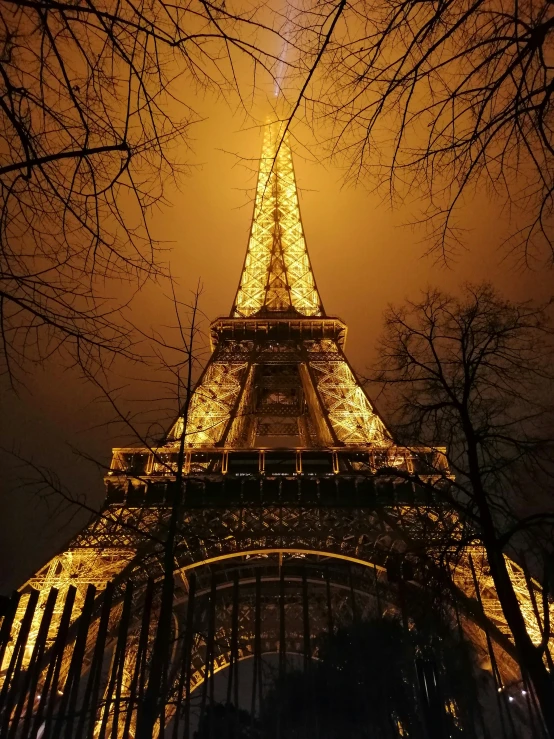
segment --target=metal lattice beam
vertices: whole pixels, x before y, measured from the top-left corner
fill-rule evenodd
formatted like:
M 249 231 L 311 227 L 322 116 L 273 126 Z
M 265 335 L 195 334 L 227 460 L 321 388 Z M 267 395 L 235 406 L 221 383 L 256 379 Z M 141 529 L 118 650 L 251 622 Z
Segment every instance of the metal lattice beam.
M 322 316 L 324 311 L 316 286 L 307 250 L 301 221 L 292 156 L 287 136 L 283 140 L 279 123 L 266 128 L 257 184 L 254 214 L 246 258 L 232 314 L 237 317 L 251 316 L 263 310 L 270 312 L 285 312 L 295 311 L 306 316 Z
M 392 445 L 392 439 L 385 426 L 373 408 L 369 399 L 349 365 L 343 353 L 335 342 L 330 340 L 324 340 L 311 346 L 307 354 L 308 366 L 322 404 L 338 441 L 345 444 L 370 444 L 376 446 Z
M 185 441 L 187 446 L 210 446 L 219 442 L 225 431 L 240 395 L 242 386 L 246 382 L 249 363 L 241 353 L 228 359 L 221 359 L 216 355 L 209 363 L 199 385 L 195 390 L 191 402 L 187 422 Z M 175 439 L 180 439 L 183 432 L 183 418 L 181 417 L 174 426 L 170 435 Z

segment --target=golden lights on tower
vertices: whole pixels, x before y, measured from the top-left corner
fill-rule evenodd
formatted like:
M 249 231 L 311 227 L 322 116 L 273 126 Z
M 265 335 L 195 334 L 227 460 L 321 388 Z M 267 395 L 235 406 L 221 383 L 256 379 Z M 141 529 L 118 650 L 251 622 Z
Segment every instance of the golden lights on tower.
M 287 135 L 282 133 L 282 127 L 277 123 L 266 127 L 257 183 L 254 212 L 246 258 L 232 313 L 236 317 L 247 317 L 263 312 L 296 312 L 305 316 L 324 316 L 323 307 L 316 286 L 307 250 L 300 214 L 297 189 L 291 151 Z

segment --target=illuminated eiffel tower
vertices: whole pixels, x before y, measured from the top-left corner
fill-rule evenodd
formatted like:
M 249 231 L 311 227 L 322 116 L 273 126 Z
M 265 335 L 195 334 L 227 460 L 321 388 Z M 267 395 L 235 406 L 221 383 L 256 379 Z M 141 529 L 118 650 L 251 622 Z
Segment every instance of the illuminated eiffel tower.
M 481 550 L 465 548 L 450 567 L 447 589 L 434 555 L 446 530 L 455 542 L 463 535 L 463 525 L 434 497 L 407 479 L 413 472 L 439 488 L 450 480 L 444 450 L 398 448 L 345 357 L 346 326 L 339 318 L 326 315 L 314 278 L 301 221 L 291 149 L 278 124 L 266 127 L 247 253 L 232 311 L 211 323 L 212 354 L 192 396 L 186 418 L 178 418 L 162 447 L 115 449 L 106 484 L 106 505 L 100 514 L 29 581 L 7 607 L 0 630 L 0 660 L 3 684 L 0 694 L 0 736 L 135 736 L 137 713 L 145 688 L 164 570 L 159 544 L 171 516 L 175 479 L 182 479 L 183 502 L 175 546 L 172 651 L 164 673 L 164 699 L 157 731 L 170 727 L 174 737 L 189 736 L 194 695 L 204 709 L 213 697 L 215 673 L 228 669 L 227 698 L 240 703 L 238 662 L 253 658 L 249 708 L 257 711 L 263 691 L 261 656 L 277 652 L 280 670 L 286 670 L 288 655 L 299 652 L 307 662 L 318 652 L 318 635 L 343 623 L 398 612 L 407 625 L 406 598 L 429 580 L 441 585 L 467 636 L 487 658 L 487 644 L 494 642 L 505 674 L 516 673 L 513 650 Z M 512 573 L 531 631 L 540 639 L 524 574 L 511 562 Z M 184 434 L 184 456 L 179 452 Z

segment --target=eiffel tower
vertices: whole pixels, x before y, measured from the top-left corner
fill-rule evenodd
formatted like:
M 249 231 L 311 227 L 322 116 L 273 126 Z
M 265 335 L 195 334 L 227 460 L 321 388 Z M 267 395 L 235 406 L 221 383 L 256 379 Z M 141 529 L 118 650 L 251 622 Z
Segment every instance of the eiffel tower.
M 229 316 L 217 318 L 211 325 L 212 354 L 198 382 L 185 415 L 177 419 L 161 447 L 114 449 L 103 510 L 21 588 L 6 607 L 1 630 L 0 736 L 135 736 L 138 707 L 145 690 L 164 570 L 159 544 L 171 516 L 175 479 L 181 480 L 183 503 L 175 542 L 172 653 L 164 673 L 165 700 L 155 731 L 176 737 L 192 735 L 191 705 L 195 696 L 204 708 L 212 701 L 216 673 L 227 670 L 227 701 L 241 702 L 239 662 L 252 659 L 250 710 L 258 711 L 263 695 L 262 657 L 274 653 L 283 672 L 290 654 L 299 654 L 306 665 L 318 653 L 319 635 L 341 624 L 397 612 L 407 625 L 406 605 L 428 580 L 441 584 L 463 631 L 501 684 L 518 675 L 514 651 L 480 547 L 464 548 L 450 567 L 447 589 L 434 556 L 447 531 L 454 542 L 461 540 L 464 525 L 436 498 L 408 479 L 414 473 L 439 489 L 450 480 L 444 448 L 405 448 L 397 446 L 345 356 L 346 325 L 325 312 L 307 251 L 289 142 L 278 123 L 265 128 L 250 236 L 239 285 Z M 514 562 L 509 565 L 531 631 L 540 639 L 525 575 Z

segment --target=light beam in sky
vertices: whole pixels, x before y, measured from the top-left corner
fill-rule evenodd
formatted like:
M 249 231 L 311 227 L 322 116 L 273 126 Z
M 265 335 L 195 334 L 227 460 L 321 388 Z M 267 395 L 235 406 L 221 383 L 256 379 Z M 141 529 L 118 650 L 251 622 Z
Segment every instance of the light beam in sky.
M 289 17 L 290 7 L 289 5 L 286 13 L 284 26 L 282 31 L 283 43 L 279 55 L 279 59 L 276 70 L 274 85 L 274 94 L 275 98 L 279 97 L 280 92 L 282 92 L 282 85 L 286 72 L 287 63 L 286 61 L 290 44 L 288 39 L 291 27 L 291 22 Z

